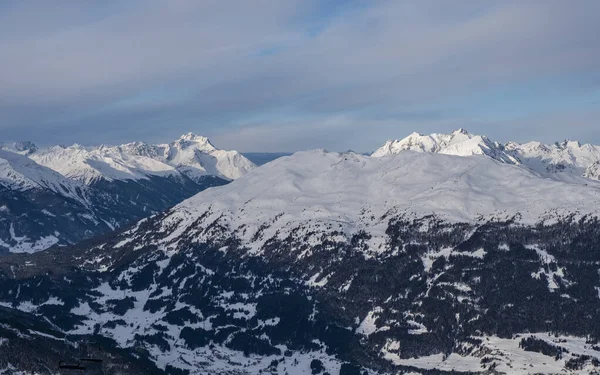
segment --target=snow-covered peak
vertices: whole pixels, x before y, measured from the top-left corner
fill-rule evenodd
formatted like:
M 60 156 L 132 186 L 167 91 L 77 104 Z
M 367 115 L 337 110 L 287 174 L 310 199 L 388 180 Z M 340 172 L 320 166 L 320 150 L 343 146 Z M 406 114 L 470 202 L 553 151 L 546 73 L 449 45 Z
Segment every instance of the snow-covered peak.
M 214 175 L 229 180 L 233 180 L 242 176 L 252 169 L 256 167 L 256 165 L 236 151 L 228 151 L 217 149 L 210 141 L 207 137 L 201 136 L 191 133 L 186 133 L 180 137 L 177 141 L 166 145 L 158 145 L 156 146 L 164 157 L 165 162 L 174 167 L 180 172 L 194 180 L 198 180 L 208 175 Z
M 207 137 L 198 135 L 192 132 L 190 132 L 183 134 L 179 139 L 179 141 L 189 141 L 204 142 L 208 142 L 208 138 Z
M 443 153 L 444 149 L 450 146 L 454 146 L 461 143 L 472 139 L 474 136 L 463 129 L 459 129 L 449 134 L 434 133 L 429 135 L 425 135 L 415 132 L 400 140 L 388 140 L 383 147 L 374 152 L 372 156 L 376 157 L 380 157 L 405 151 Z
M 404 151 L 410 151 L 436 153 L 461 156 L 482 155 L 486 155 L 500 161 L 513 164 L 519 163 L 517 159 L 503 151 L 503 146 L 496 142 L 491 141 L 486 136 L 474 135 L 462 128 L 456 130 L 449 134 L 435 133 L 428 135 L 422 135 L 418 133 L 413 133 L 401 140 L 390 140 L 372 154 L 373 157 L 381 157 L 389 155 L 397 154 Z
M 210 141 L 207 137 L 197 135 L 193 133 L 189 132 L 184 134 L 175 142 L 171 144 L 173 147 L 177 147 L 181 149 L 193 148 L 199 150 L 206 152 L 216 151 L 217 149 Z
M 452 132 L 453 135 L 458 135 L 460 134 L 469 136 L 470 134 L 466 129 L 460 128 Z

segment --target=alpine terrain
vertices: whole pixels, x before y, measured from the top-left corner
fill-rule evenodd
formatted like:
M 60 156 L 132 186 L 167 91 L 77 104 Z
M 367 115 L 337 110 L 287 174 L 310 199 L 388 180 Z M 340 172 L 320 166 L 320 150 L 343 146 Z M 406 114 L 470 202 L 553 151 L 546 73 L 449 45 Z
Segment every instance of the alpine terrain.
M 0 257 L 0 374 L 57 374 L 60 360 L 76 364 L 79 357 L 101 359 L 98 370 L 105 374 L 516 374 L 545 373 L 588 374 L 600 371 L 600 221 L 600 183 L 587 171 L 593 164 L 594 147 L 569 143 L 547 146 L 500 144 L 460 131 L 447 135 L 418 136 L 387 144 L 372 156 L 315 150 L 282 157 L 245 174 L 226 185 L 202 191 L 170 209 L 144 219 L 113 234 L 32 254 L 16 254 Z M 185 150 L 189 136 L 174 145 L 145 147 L 133 145 L 112 151 L 160 162 L 192 180 L 202 175 Z M 81 176 L 63 188 L 79 203 L 79 186 L 93 187 L 92 171 L 77 169 Z M 50 151 L 33 151 L 33 158 L 48 167 Z M 52 179 L 43 186 L 55 187 Z
M 485 136 L 473 135 L 463 129 L 459 129 L 449 134 L 440 134 L 422 135 L 414 132 L 402 140 L 389 140 L 371 155 L 375 157 L 380 157 L 406 151 L 424 152 L 463 156 L 484 155 L 504 163 L 520 165 L 530 169 L 546 177 L 572 182 L 582 182 L 578 177 L 583 177 L 600 180 L 600 146 L 580 143 L 576 141 L 565 141 L 552 144 L 543 144 L 539 142 L 530 142 L 522 144 L 511 142 L 503 144 L 491 140 Z
M 151 145 L 139 142 L 112 147 L 106 146 L 87 148 L 77 145 L 68 147 L 56 146 L 40 150 L 31 141 L 2 145 L 0 152 L 0 254 L 10 252 L 34 252 L 56 245 L 72 244 L 87 238 L 106 233 L 129 223 L 162 211 L 209 187 L 222 185 L 243 175 L 256 166 L 236 151 L 226 151 L 215 148 L 207 138 L 188 133 L 173 143 L 161 145 Z

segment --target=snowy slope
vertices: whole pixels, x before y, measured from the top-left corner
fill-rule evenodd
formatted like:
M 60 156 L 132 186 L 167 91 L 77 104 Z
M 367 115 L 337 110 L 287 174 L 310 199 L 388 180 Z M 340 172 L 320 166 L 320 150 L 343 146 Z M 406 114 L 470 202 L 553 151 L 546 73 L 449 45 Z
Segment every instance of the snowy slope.
M 74 145 L 67 147 L 55 146 L 29 155 L 33 160 L 58 172 L 68 178 L 88 184 L 95 182 L 100 179 L 113 180 L 131 180 L 144 179 L 151 175 L 165 176 L 170 175 L 176 175 L 177 171 L 172 167 L 157 160 L 143 156 L 131 155 L 124 152 L 118 147 L 109 147 L 103 146 L 91 149 L 87 149 L 79 145 Z
M 16 152 L 18 148 L 34 151 L 24 151 L 35 161 L 52 169 L 71 179 L 77 180 L 89 184 L 96 182 L 102 179 L 110 181 L 121 181 L 147 179 L 151 176 L 178 176 L 182 174 L 198 182 L 204 176 L 214 176 L 230 180 L 238 178 L 256 166 L 236 151 L 226 151 L 215 148 L 207 138 L 188 133 L 175 142 L 168 144 L 152 145 L 141 142 L 130 143 L 117 146 L 104 146 L 89 148 L 78 145 L 73 145 L 68 147 L 56 146 L 43 150 L 37 150 L 35 146 L 28 148 L 24 146 L 11 146 Z
M 58 243 L 68 243 L 74 239 L 74 233 L 90 232 L 104 226 L 98 219 L 92 208 L 93 204 L 91 191 L 84 185 L 65 177 L 49 168 L 39 165 L 29 158 L 16 153 L 0 150 L 0 254 L 7 252 L 33 252 L 45 249 Z
M 143 156 L 133 156 L 121 151 L 119 147 L 102 147 L 91 151 L 79 146 L 64 148 L 58 147 L 30 155 L 0 150 L 0 254 L 8 252 L 33 252 L 43 250 L 55 244 L 67 245 L 113 230 L 118 227 L 162 211 L 206 188 L 227 182 L 212 176 L 197 183 L 183 176 L 173 167 L 154 159 Z M 37 164 L 32 157 L 42 160 L 49 166 Z
M 22 191 L 33 189 L 47 189 L 59 195 L 72 199 L 81 203 L 87 204 L 86 190 L 85 186 L 70 180 L 49 168 L 38 164 L 34 161 L 27 157 L 11 152 L 0 150 L 0 184 L 8 189 Z
M 298 153 L 272 162 L 223 187 L 205 191 L 183 202 L 174 208 L 164 223 L 165 228 L 177 224 L 170 239 L 175 238 L 190 226 L 219 222 L 234 233 L 258 252 L 266 240 L 274 236 L 281 239 L 291 234 L 301 237 L 312 231 L 340 231 L 347 234 L 365 230 L 372 235 L 373 251 L 379 246 L 378 238 L 384 238 L 388 214 L 403 214 L 420 216 L 434 214 L 450 222 L 476 222 L 480 220 L 503 219 L 519 216 L 521 222 L 532 223 L 572 213 L 580 215 L 597 213 L 600 206 L 600 183 L 592 182 L 587 186 L 545 179 L 526 169 L 479 156 L 469 158 L 425 153 L 405 152 L 392 157 L 375 158 L 351 153 L 332 153 L 318 150 Z M 209 233 L 198 234 L 198 240 L 206 240 Z
M 437 153 L 462 156 L 485 155 L 501 162 L 520 165 L 547 177 L 569 182 L 587 183 L 579 177 L 598 180 L 600 176 L 600 146 L 584 144 L 574 141 L 568 141 L 552 144 L 545 144 L 538 142 L 530 142 L 522 144 L 511 142 L 503 144 L 489 140 L 486 136 L 473 135 L 463 129 L 459 129 L 449 134 L 441 134 L 421 135 L 417 133 L 413 133 L 401 140 L 390 140 L 372 154 L 373 158 L 396 154 L 407 150 L 420 152 Z

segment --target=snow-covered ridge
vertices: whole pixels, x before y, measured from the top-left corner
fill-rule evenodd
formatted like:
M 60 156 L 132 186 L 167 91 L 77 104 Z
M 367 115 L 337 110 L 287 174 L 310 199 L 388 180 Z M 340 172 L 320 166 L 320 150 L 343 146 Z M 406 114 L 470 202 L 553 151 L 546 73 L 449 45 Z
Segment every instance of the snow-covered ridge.
M 50 168 L 71 179 L 88 184 L 101 180 L 132 180 L 145 179 L 151 176 L 186 176 L 197 181 L 205 176 L 215 176 L 228 180 L 232 180 L 240 177 L 256 166 L 236 151 L 220 150 L 213 146 L 207 138 L 190 133 L 186 133 L 173 143 L 153 145 L 141 142 L 137 142 L 114 146 L 85 147 L 75 144 L 71 146 L 55 146 L 40 150 L 31 142 L 22 142 L 1 146 L 1 148 L 27 156 L 39 164 Z
M 89 184 L 103 178 L 109 180 L 143 179 L 150 175 L 166 176 L 178 174 L 175 168 L 157 160 L 145 156 L 131 155 L 125 152 L 119 147 L 109 147 L 103 146 L 91 149 L 85 148 L 79 145 L 73 145 L 68 147 L 54 146 L 32 154 L 29 156 L 38 163 L 54 170 L 68 178 Z
M 376 248 L 384 238 L 390 215 L 424 216 L 434 214 L 449 222 L 473 222 L 516 217 L 524 223 L 533 223 L 545 220 L 553 220 L 572 213 L 578 215 L 597 214 L 600 206 L 600 183 L 592 181 L 587 186 L 546 179 L 529 170 L 481 156 L 465 157 L 412 152 L 402 152 L 395 157 L 377 158 L 351 153 L 334 153 L 322 151 L 307 151 L 276 160 L 223 187 L 204 191 L 176 206 L 163 222 L 172 233 L 164 242 L 175 240 L 190 227 L 214 226 L 217 222 L 227 228 L 257 252 L 269 238 L 285 239 L 291 233 L 309 244 L 318 243 L 321 232 L 335 231 L 349 235 L 364 230 L 372 236 L 372 244 Z M 194 240 L 207 240 L 212 233 L 199 233 Z M 309 233 L 317 233 L 313 239 Z
M 62 196 L 73 199 L 87 206 L 86 187 L 78 182 L 67 179 L 60 174 L 49 168 L 38 164 L 34 161 L 27 157 L 16 153 L 0 150 L 0 184 L 8 189 L 19 191 L 24 191 L 32 189 L 47 189 Z
M 196 179 L 206 175 L 213 175 L 232 180 L 239 178 L 257 166 L 237 151 L 228 151 L 218 149 L 212 145 L 208 138 L 190 133 L 182 135 L 177 141 L 169 144 L 157 145 L 154 147 L 162 156 L 162 160 L 190 178 Z
M 502 145 L 496 142 L 491 141 L 487 137 L 478 135 L 472 135 L 463 129 L 459 129 L 449 134 L 444 134 L 434 133 L 430 135 L 422 135 L 418 133 L 413 133 L 401 140 L 389 140 L 371 155 L 375 157 L 380 157 L 405 151 L 410 151 L 434 153 L 462 156 L 485 155 L 506 163 L 517 164 L 518 160 L 508 153 L 505 153 Z
M 561 176 L 566 179 L 570 176 L 581 176 L 598 180 L 599 176 L 600 150 L 600 146 L 588 144 L 582 144 L 576 141 L 563 141 L 548 145 L 537 142 L 531 142 L 523 144 L 519 144 L 514 142 L 508 142 L 505 146 L 506 151 L 514 154 L 518 156 L 522 164 L 540 173 L 547 175 Z
M 574 141 L 567 141 L 550 144 L 543 144 L 539 142 L 530 142 L 522 144 L 511 142 L 503 144 L 491 140 L 485 136 L 473 135 L 463 129 L 459 129 L 449 134 L 443 134 L 435 133 L 428 135 L 413 133 L 401 140 L 389 140 L 372 154 L 373 157 L 383 157 L 389 155 L 394 155 L 404 151 L 410 151 L 445 154 L 461 156 L 484 155 L 504 163 L 519 165 L 551 178 L 572 182 L 582 182 L 577 178 L 582 177 L 596 180 L 600 179 L 600 146 L 584 144 Z

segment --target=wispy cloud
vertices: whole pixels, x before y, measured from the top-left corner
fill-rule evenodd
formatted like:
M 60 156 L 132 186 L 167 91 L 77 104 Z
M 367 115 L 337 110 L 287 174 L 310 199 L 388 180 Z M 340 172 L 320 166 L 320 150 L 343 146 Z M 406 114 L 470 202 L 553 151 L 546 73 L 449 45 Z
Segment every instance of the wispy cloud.
M 585 99 L 596 93 L 600 82 L 600 50 L 598 46 L 600 3 L 594 0 L 560 1 L 422 1 L 330 2 L 290 0 L 230 1 L 151 0 L 120 2 L 58 0 L 52 1 L 17 0 L 0 3 L 0 129 L 6 138 L 38 138 L 50 143 L 88 142 L 115 142 L 137 139 L 156 141 L 190 130 L 221 138 L 229 146 L 246 150 L 270 137 L 277 140 L 270 148 L 280 150 L 322 147 L 367 148 L 357 133 L 385 138 L 402 136 L 407 131 L 433 131 L 460 122 L 466 127 L 502 135 L 503 125 L 525 118 L 539 118 L 557 111 L 574 114 L 573 96 Z M 498 116 L 499 101 L 519 95 L 524 97 L 508 116 Z M 547 126 L 546 135 L 562 133 L 560 125 Z M 255 118 L 267 118 L 263 124 L 247 122 Z M 315 126 L 298 125 L 308 118 Z M 522 95 L 523 87 L 532 87 L 527 96 Z M 549 100 L 546 90 L 557 92 Z M 581 129 L 591 126 L 581 122 Z

